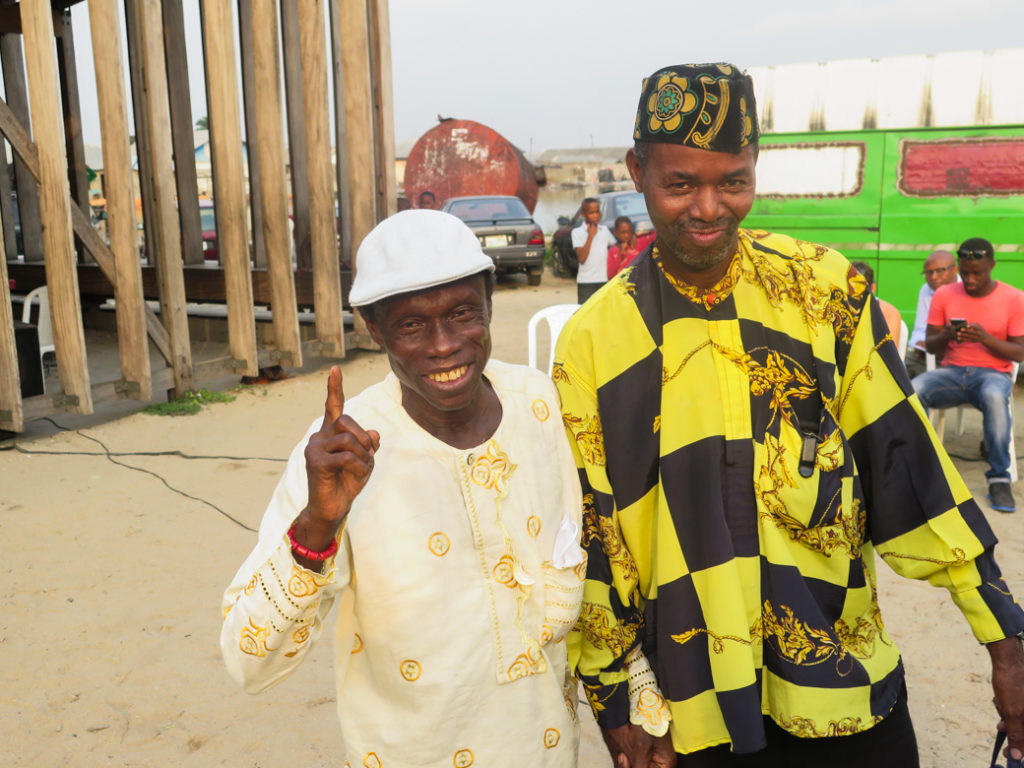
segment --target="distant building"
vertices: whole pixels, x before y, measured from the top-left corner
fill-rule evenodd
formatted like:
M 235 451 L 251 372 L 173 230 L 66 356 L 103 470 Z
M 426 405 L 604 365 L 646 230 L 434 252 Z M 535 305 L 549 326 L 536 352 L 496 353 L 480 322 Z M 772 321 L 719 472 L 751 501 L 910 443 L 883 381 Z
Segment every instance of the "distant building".
M 602 192 L 628 187 L 630 177 L 624 160 L 628 147 L 604 147 L 606 148 L 549 149 L 532 159 L 533 164 L 544 169 L 549 187 L 595 187 Z

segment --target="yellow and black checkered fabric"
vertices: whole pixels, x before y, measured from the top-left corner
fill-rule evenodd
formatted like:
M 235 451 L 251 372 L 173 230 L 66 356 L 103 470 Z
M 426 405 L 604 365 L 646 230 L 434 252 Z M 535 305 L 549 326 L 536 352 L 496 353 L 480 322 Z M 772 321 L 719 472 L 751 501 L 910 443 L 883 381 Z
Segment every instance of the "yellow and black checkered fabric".
M 677 752 L 690 752 L 726 742 L 738 753 L 764 747 L 763 713 L 793 734 L 809 737 L 854 733 L 869 728 L 890 713 L 904 680 L 900 657 L 882 622 L 876 595 L 875 552 L 898 573 L 948 588 L 982 643 L 1024 631 L 1024 614 L 1012 599 L 991 554 L 996 538 L 932 431 L 913 391 L 878 307 L 860 276 L 837 251 L 778 235 L 741 229 L 739 250 L 720 284 L 704 292 L 672 283 L 658 264 L 657 249 L 617 276 L 577 312 L 560 336 L 554 373 L 585 494 L 584 540 L 590 558 L 582 616 L 570 641 L 570 655 L 602 727 L 622 726 L 630 717 L 624 657 L 638 644 L 649 659 L 673 717 L 671 732 Z

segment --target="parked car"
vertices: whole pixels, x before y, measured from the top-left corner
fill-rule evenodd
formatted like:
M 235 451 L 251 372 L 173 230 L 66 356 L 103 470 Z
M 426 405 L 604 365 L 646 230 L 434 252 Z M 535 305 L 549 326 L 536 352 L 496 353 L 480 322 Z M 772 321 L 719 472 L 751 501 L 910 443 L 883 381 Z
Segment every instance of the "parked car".
M 477 236 L 485 253 L 493 259 L 498 272 L 526 272 L 529 285 L 540 285 L 545 251 L 544 235 L 521 200 L 512 196 L 467 196 L 447 199 L 440 209 L 463 220 Z
M 212 200 L 201 198 L 199 202 L 199 207 L 204 260 L 206 261 L 219 262 L 219 251 L 216 228 L 215 206 Z
M 599 194 L 594 196 L 600 202 L 601 224 L 613 230 L 615 219 L 621 216 L 628 216 L 633 223 L 636 234 L 640 236 L 652 231 L 652 225 L 642 193 L 634 191 L 620 191 Z M 571 230 L 583 223 L 582 210 L 578 208 L 572 218 L 561 216 L 558 221 L 560 227 L 552 236 L 553 256 L 553 271 L 556 276 L 575 276 L 578 269 L 578 260 L 571 241 Z

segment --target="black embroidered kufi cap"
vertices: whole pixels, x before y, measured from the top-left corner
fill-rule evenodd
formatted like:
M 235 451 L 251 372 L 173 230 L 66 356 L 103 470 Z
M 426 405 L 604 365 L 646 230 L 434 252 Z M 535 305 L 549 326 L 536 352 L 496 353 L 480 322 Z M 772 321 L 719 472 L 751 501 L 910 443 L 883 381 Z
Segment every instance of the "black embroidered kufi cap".
M 727 62 L 707 64 L 691 64 L 665 67 L 644 79 L 636 119 L 634 139 L 639 141 L 680 144 L 713 151 L 737 153 L 750 144 L 756 144 L 759 136 L 752 78 Z

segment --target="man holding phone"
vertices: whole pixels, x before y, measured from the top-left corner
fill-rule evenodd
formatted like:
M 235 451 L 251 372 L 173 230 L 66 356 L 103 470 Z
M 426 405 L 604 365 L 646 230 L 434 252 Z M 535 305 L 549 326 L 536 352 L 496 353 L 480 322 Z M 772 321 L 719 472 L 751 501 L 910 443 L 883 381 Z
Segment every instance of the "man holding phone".
M 915 390 L 926 408 L 949 408 L 967 403 L 982 411 L 985 452 L 990 468 L 986 473 L 989 485 L 989 498 L 992 508 L 1004 512 L 1015 512 L 1015 504 L 1010 485 L 1010 462 L 1016 460 L 1009 452 L 1012 425 L 1009 406 L 1013 383 L 1010 375 L 1014 362 L 1024 361 L 1024 292 L 991 278 L 995 263 L 993 245 L 984 238 L 973 238 L 964 242 L 957 251 L 961 282 L 942 286 L 936 291 L 930 307 L 925 341 L 926 351 L 941 358 L 941 367 L 913 379 Z

